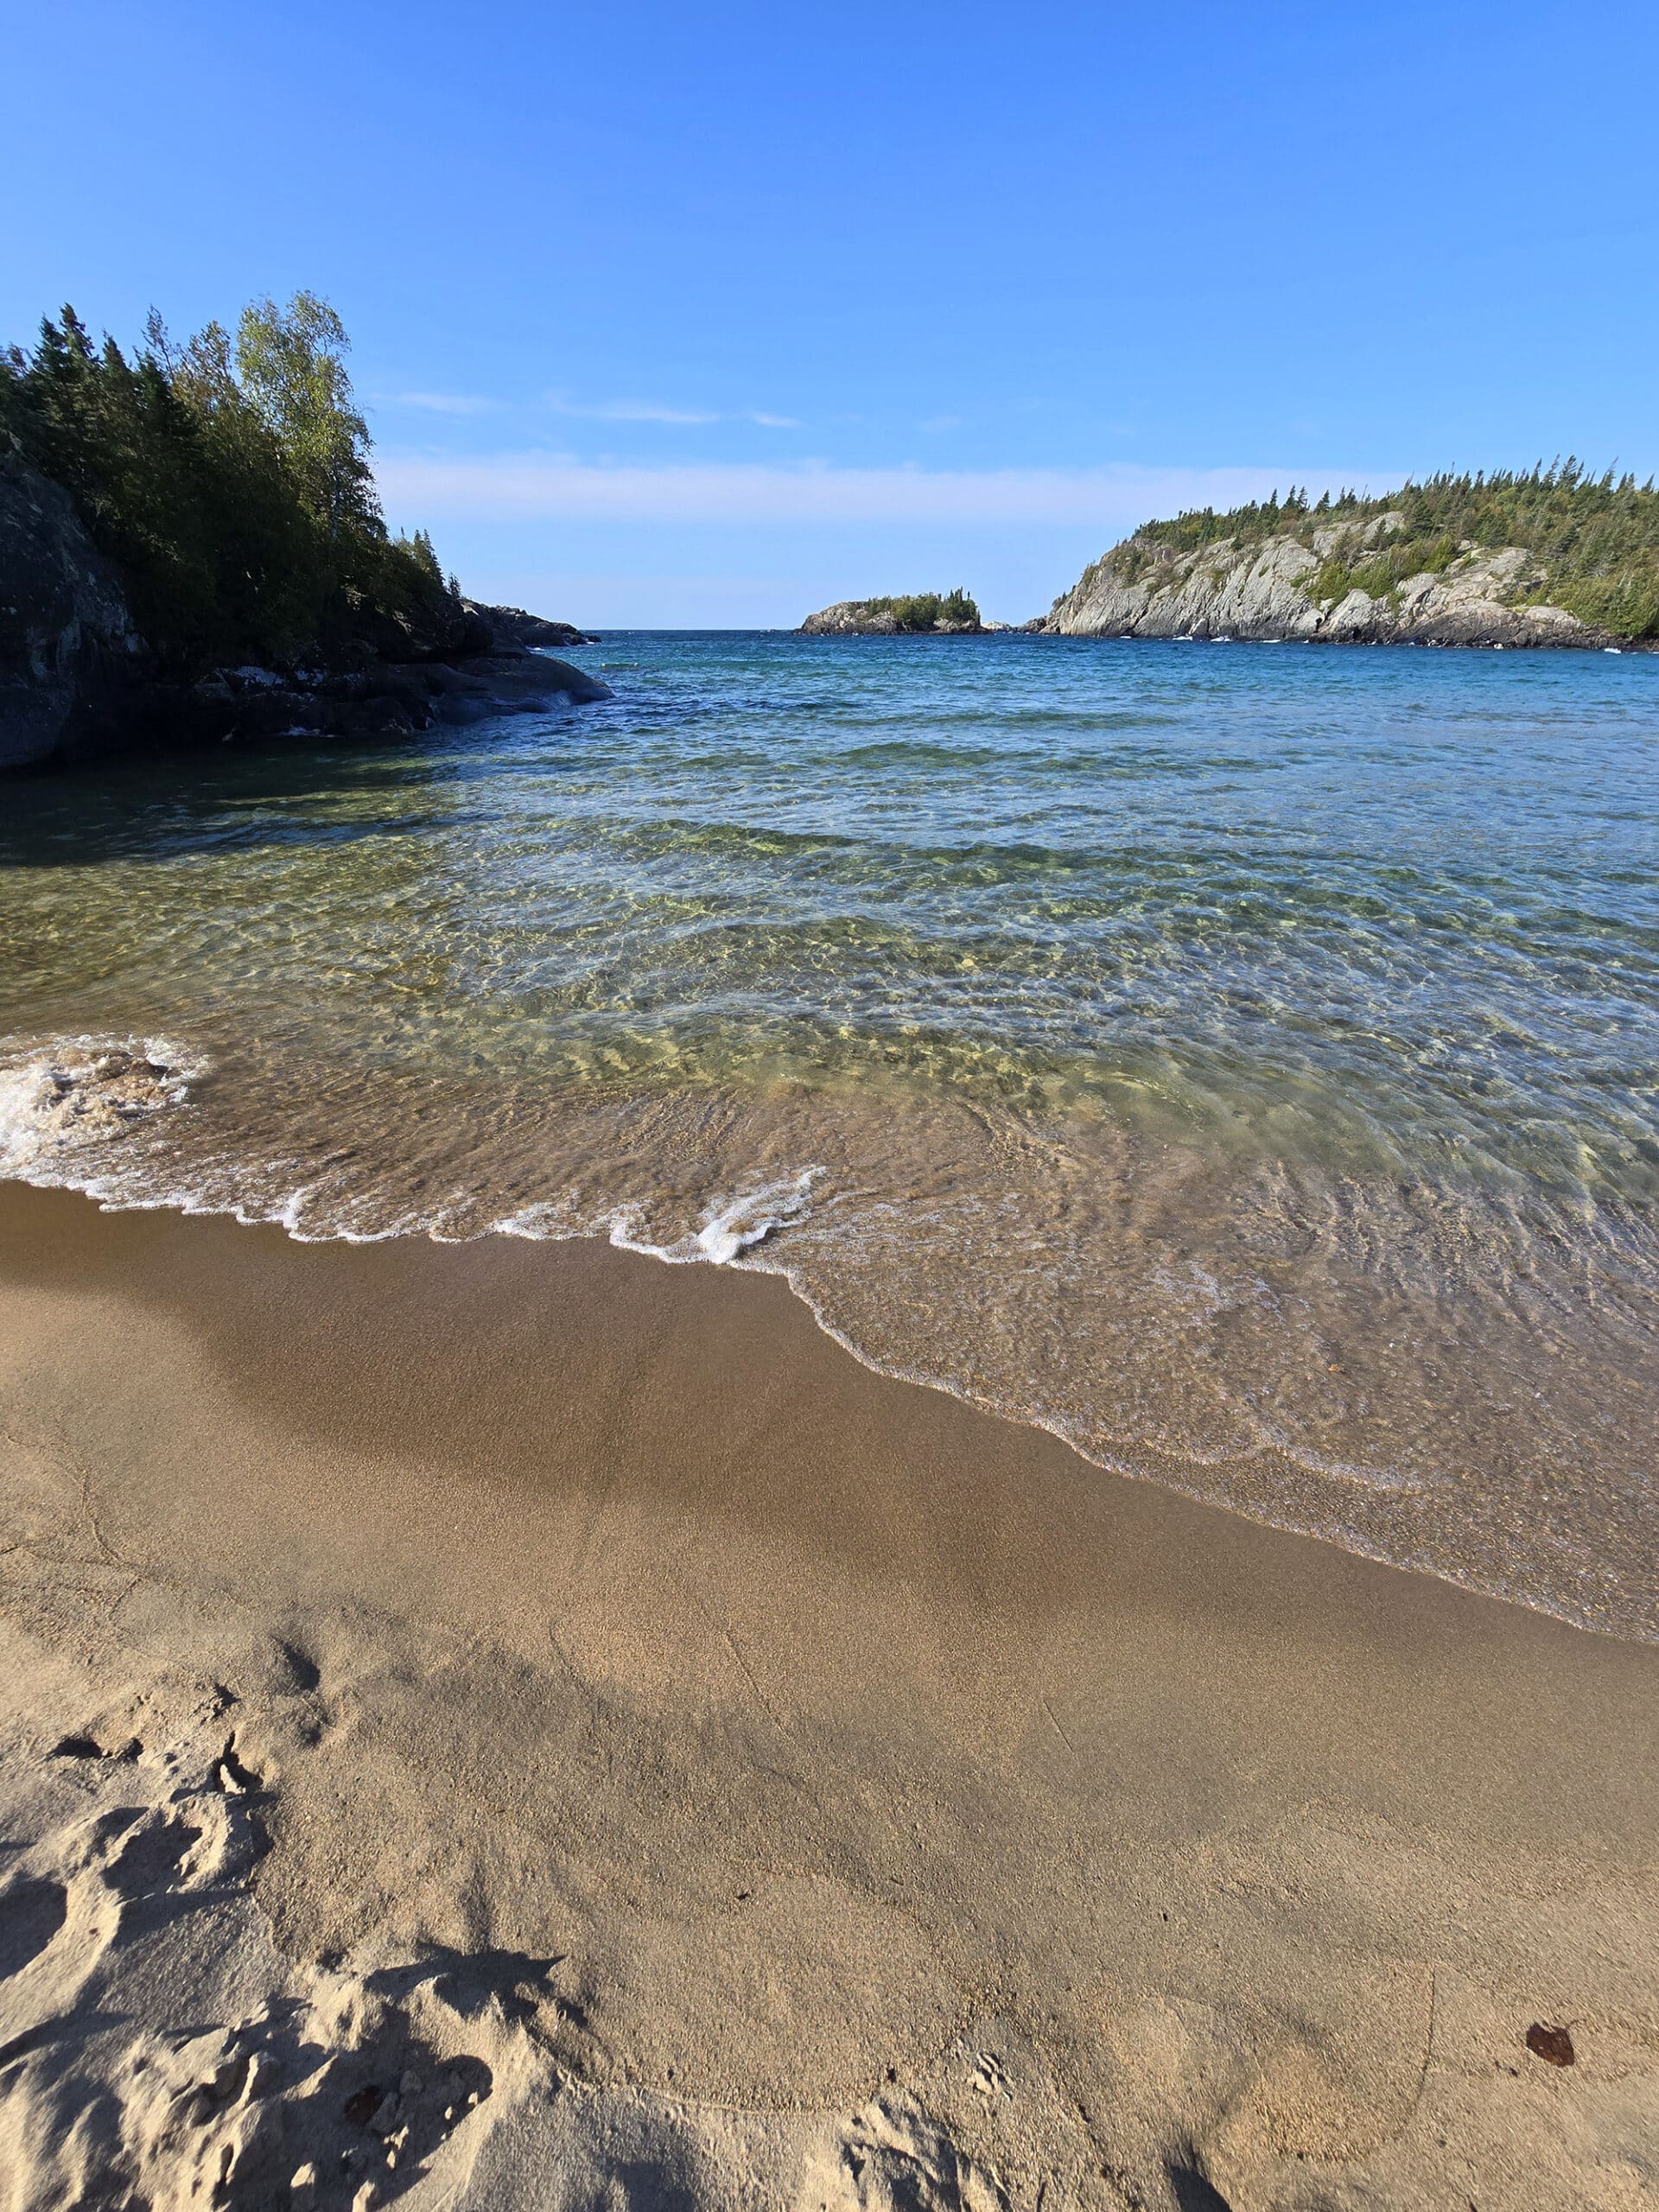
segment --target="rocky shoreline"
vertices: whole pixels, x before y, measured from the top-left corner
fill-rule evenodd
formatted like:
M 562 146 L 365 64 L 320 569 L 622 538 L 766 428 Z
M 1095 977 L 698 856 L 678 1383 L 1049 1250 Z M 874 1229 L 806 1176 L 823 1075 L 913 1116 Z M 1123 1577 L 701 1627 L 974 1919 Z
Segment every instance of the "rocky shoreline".
M 1374 594 L 1356 584 L 1325 594 L 1320 586 L 1345 564 L 1385 550 L 1404 524 L 1392 510 L 1357 526 L 1336 524 L 1300 533 L 1290 531 L 1245 543 L 1224 537 L 1185 553 L 1139 531 L 1104 556 L 1030 628 L 1052 635 L 1500 647 L 1557 647 L 1610 651 L 1652 651 L 1654 641 L 1619 636 L 1597 627 L 1543 597 L 1544 565 L 1524 547 L 1463 544 L 1442 569 L 1405 576 L 1389 590 Z
M 310 668 L 226 667 L 185 682 L 167 672 L 137 631 L 120 570 L 96 548 L 67 493 L 39 473 L 12 459 L 0 467 L 0 769 L 53 766 L 128 753 L 184 751 L 218 742 L 267 743 L 291 738 L 359 742 L 401 737 L 435 725 L 543 709 L 559 697 L 582 702 L 610 696 L 609 686 L 543 648 L 589 642 L 579 630 L 518 610 L 452 600 L 441 617 L 419 626 L 387 620 L 342 664 Z
M 498 651 L 506 651 L 514 646 L 534 649 L 599 644 L 600 639 L 567 623 L 540 617 L 518 607 L 491 605 L 464 598 L 460 602 L 467 613 L 481 619 L 491 632 Z

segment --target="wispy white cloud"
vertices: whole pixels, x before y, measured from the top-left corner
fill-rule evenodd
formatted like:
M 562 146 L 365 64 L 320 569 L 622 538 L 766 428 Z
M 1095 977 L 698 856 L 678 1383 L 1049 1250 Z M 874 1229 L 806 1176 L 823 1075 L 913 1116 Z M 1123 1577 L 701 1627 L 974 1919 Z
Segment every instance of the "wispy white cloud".
M 1400 481 L 1400 472 L 1250 467 L 1186 468 L 1118 464 L 1082 469 L 1011 468 L 979 471 L 709 462 L 658 466 L 531 452 L 457 459 L 423 454 L 383 455 L 378 473 L 384 497 L 400 513 L 435 516 L 721 524 L 1093 524 L 1106 530 L 1205 505 L 1224 508 L 1295 482 L 1314 492 L 1345 481 L 1380 487 Z
M 544 404 L 550 411 L 565 416 L 603 422 L 653 423 L 674 425 L 708 425 L 727 421 L 751 423 L 766 428 L 791 429 L 800 427 L 795 418 L 759 410 L 743 410 L 731 415 L 643 400 L 620 399 L 595 403 L 576 403 L 560 392 L 546 394 Z
M 495 411 L 501 403 L 486 396 L 423 391 L 404 391 L 372 394 L 374 404 L 454 416 L 473 416 Z
M 575 402 L 558 393 L 546 395 L 545 404 L 550 411 L 567 416 L 605 422 L 701 425 L 712 424 L 721 419 L 718 414 L 640 400 L 623 399 L 589 404 Z

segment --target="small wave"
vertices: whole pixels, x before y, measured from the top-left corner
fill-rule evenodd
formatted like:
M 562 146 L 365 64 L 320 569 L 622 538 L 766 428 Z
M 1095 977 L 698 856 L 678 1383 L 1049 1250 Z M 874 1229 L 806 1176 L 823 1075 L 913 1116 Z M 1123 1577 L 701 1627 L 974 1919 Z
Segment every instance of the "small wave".
M 207 1065 L 168 1039 L 79 1037 L 56 1039 L 16 1054 L 0 1065 L 0 1175 L 27 1180 L 54 1183 L 75 1180 L 75 1160 L 169 1107 L 183 1106 Z
M 705 1263 L 721 1266 L 736 1262 L 779 1229 L 799 1222 L 806 1212 L 813 1184 L 824 1171 L 812 1166 L 704 1207 L 698 1227 L 677 1237 L 658 1241 L 643 1232 L 643 1207 L 632 1205 L 596 1218 L 569 1200 L 538 1200 L 490 1224 L 488 1232 L 547 1243 L 603 1232 L 615 1248 L 672 1264 Z
M 697 1229 L 667 1244 L 657 1244 L 635 1234 L 636 1214 L 630 1212 L 614 1217 L 609 1230 L 612 1245 L 674 1263 L 699 1262 L 728 1265 L 783 1226 L 799 1220 L 806 1209 L 812 1184 L 822 1170 L 810 1166 L 794 1175 L 768 1183 L 753 1191 L 707 1209 Z
M 110 1209 L 165 1208 L 270 1224 L 302 1243 L 594 1237 L 661 1262 L 776 1272 L 831 1339 L 868 1368 L 1046 1432 L 1094 1464 L 1276 1525 L 1644 1641 L 1656 1634 L 1647 1587 L 1624 1576 L 1625 1529 L 1649 1510 L 1642 1477 L 1599 1471 L 1587 1448 L 1573 1510 L 1543 1521 L 1516 1421 L 1570 1446 L 1599 1361 L 1637 1384 L 1651 1370 L 1636 1296 L 1651 1279 L 1649 1244 L 1563 1240 L 1557 1268 L 1519 1216 L 1485 1230 L 1459 1186 L 1390 1187 L 1213 1173 L 1097 1128 L 963 1104 L 919 1111 L 907 1090 L 804 1096 L 620 1088 L 582 1109 L 563 1092 L 535 1129 L 469 1090 L 424 1127 L 406 1094 L 332 1077 L 316 1095 L 289 1076 L 251 1086 L 234 1045 L 219 1049 L 211 1090 L 195 1091 L 208 1063 L 166 1038 L 10 1038 L 0 1050 L 0 1175 L 79 1190 Z M 1550 1402 L 1530 1411 L 1529 1346 L 1559 1347 Z M 1624 1469 L 1645 1465 L 1630 1420 L 1594 1448 Z M 1435 1319 L 1450 1295 L 1466 1333 L 1448 1351 Z M 1414 1348 L 1421 1341 L 1449 1369 L 1427 1395 Z M 1495 1465 L 1491 1500 L 1453 1471 Z M 1139 1190 L 1140 1219 L 1121 1228 L 1118 1190 Z M 1611 1548 L 1593 1586 L 1574 1561 Z

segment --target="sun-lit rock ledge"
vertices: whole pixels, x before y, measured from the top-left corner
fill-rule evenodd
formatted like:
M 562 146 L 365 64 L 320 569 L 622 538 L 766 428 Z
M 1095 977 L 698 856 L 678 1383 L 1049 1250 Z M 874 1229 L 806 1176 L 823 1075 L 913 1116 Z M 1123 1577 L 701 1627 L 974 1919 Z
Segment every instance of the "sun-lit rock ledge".
M 1361 524 L 1281 534 L 1243 543 L 1224 537 L 1185 552 L 1138 531 L 1092 565 L 1033 628 L 1058 635 L 1485 646 L 1562 646 L 1609 650 L 1651 650 L 1652 641 L 1633 640 L 1594 626 L 1544 598 L 1544 564 L 1522 546 L 1462 547 L 1442 569 L 1406 575 L 1387 590 L 1372 594 L 1357 583 L 1326 596 L 1320 585 L 1371 555 L 1383 553 L 1403 524 L 1391 510 Z

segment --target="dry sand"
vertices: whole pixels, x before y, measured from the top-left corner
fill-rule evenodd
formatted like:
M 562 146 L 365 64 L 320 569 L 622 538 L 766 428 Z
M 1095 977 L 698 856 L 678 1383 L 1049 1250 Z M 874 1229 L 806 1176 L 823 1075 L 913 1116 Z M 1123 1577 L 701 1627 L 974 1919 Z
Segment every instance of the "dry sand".
M 658 1265 L 594 1245 L 298 1246 L 278 1232 L 0 1191 L 0 2206 L 841 2207 L 1637 2208 L 1659 2193 L 1659 1925 L 1654 1752 L 1659 1656 L 1102 1475 L 1050 1440 L 859 1368 L 772 1277 Z

